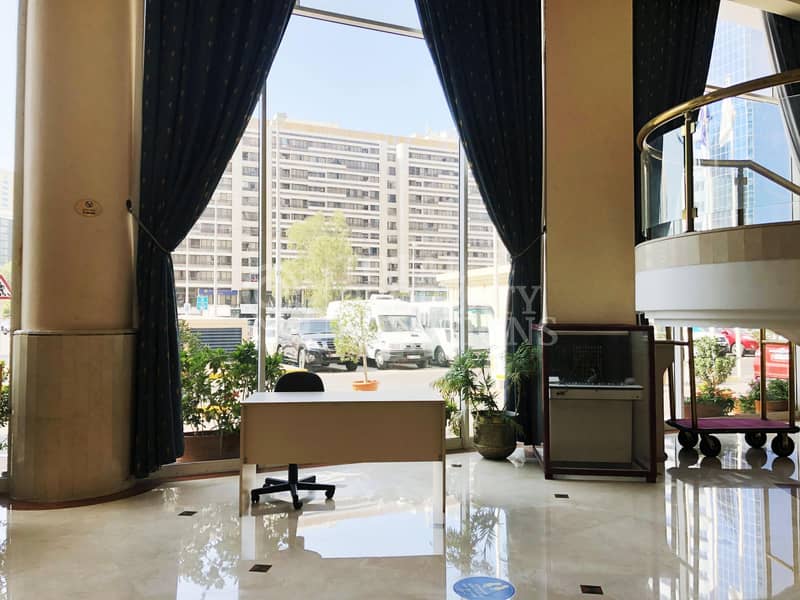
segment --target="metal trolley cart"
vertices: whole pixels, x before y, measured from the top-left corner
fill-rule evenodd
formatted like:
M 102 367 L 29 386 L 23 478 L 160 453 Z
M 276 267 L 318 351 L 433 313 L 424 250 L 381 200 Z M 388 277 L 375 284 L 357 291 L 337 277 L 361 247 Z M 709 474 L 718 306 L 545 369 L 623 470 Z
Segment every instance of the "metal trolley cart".
M 768 418 L 766 349 L 765 344 L 765 329 L 760 332 L 761 351 L 760 356 L 760 384 L 761 412 L 760 417 L 714 417 L 697 419 L 695 372 L 692 329 L 688 328 L 690 384 L 690 402 L 691 418 L 675 418 L 675 402 L 670 403 L 670 418 L 665 422 L 679 431 L 678 440 L 683 448 L 692 448 L 700 442 L 699 449 L 705 456 L 715 457 L 721 452 L 721 441 L 713 434 L 730 433 L 744 433 L 746 442 L 753 448 L 762 448 L 766 443 L 768 434 L 776 434 L 771 443 L 772 452 L 781 457 L 786 457 L 794 452 L 795 444 L 789 434 L 800 431 L 795 418 L 795 344 L 787 341 L 788 351 L 789 400 L 788 405 L 788 420 L 777 420 Z

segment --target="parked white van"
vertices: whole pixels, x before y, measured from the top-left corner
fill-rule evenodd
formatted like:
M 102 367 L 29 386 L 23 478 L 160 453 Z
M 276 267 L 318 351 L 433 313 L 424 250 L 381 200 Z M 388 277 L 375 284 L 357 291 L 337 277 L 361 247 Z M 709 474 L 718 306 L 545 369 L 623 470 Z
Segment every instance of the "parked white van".
M 416 310 L 410 303 L 396 299 L 389 295 L 371 295 L 366 302 L 369 312 L 370 321 L 374 322 L 377 332 L 377 339 L 367 347 L 367 358 L 373 360 L 378 369 L 386 368 L 390 364 L 415 364 L 420 368 L 426 368 L 433 357 L 433 344 L 418 319 Z M 339 300 L 329 303 L 326 316 L 330 319 L 336 319 L 342 304 Z
M 439 301 L 414 303 L 420 323 L 428 334 L 434 347 L 433 362 L 444 367 L 458 355 L 459 325 L 458 306 L 445 302 Z M 494 312 L 491 306 L 485 305 L 473 305 L 468 308 L 468 331 L 467 342 L 469 347 L 476 350 L 490 350 L 491 344 L 490 331 L 494 318 Z

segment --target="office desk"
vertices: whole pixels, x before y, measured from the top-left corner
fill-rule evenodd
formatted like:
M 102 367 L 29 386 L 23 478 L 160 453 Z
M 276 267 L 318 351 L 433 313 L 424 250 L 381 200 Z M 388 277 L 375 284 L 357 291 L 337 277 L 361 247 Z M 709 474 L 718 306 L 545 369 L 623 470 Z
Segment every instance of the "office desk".
M 260 486 L 255 474 L 256 465 L 321 464 L 344 464 L 364 462 L 436 462 L 441 472 L 434 475 L 434 500 L 442 502 L 439 514 L 443 517 L 445 489 L 445 402 L 433 392 L 425 393 L 392 390 L 372 392 L 273 392 L 255 393 L 241 403 L 241 436 L 240 515 L 246 514 L 250 505 L 250 489 Z

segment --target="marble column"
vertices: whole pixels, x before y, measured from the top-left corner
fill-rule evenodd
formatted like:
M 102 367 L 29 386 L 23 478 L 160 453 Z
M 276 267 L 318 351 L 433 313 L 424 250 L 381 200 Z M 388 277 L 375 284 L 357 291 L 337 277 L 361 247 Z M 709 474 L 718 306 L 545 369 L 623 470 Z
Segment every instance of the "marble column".
M 143 8 L 140 0 L 27 0 L 23 45 L 24 61 L 21 159 L 23 166 L 21 206 L 21 250 L 15 258 L 21 273 L 18 324 L 13 340 L 10 490 L 14 499 L 49 502 L 89 498 L 115 493 L 129 486 L 130 426 L 134 338 L 133 321 L 133 231 L 124 201 L 135 193 L 138 140 L 135 112 Z

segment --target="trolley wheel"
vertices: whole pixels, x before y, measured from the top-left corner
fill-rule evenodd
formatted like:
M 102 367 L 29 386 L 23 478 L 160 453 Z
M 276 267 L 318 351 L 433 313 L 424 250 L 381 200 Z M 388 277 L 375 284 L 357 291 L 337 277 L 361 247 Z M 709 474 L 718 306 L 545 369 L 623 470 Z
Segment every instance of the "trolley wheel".
M 332 499 L 334 495 L 335 491 L 336 490 L 327 490 L 325 493 L 325 497 L 328 499 Z
M 702 435 L 700 442 L 700 450 L 706 457 L 716 457 L 721 452 L 721 443 L 718 438 L 712 435 Z
M 795 446 L 794 441 L 785 433 L 778 433 L 773 440 L 771 444 L 771 447 L 774 453 L 780 457 L 786 457 L 793 453 Z
M 683 448 L 678 452 L 678 457 L 679 467 L 684 468 L 688 468 L 698 463 L 699 457 L 697 451 L 693 448 Z
M 678 440 L 683 448 L 693 448 L 697 444 L 698 440 L 698 435 L 691 431 L 682 430 L 678 434 Z
M 778 457 L 773 461 L 771 469 L 774 475 L 784 478 L 792 477 L 795 471 L 795 463 L 789 457 Z
M 700 468 L 706 470 L 721 470 L 722 466 L 721 462 L 718 457 L 714 456 L 705 456 L 700 463 Z
M 752 448 L 762 448 L 766 444 L 767 438 L 766 433 L 762 432 L 754 432 L 745 432 L 745 440 L 748 445 Z
M 746 462 L 754 469 L 759 469 L 763 468 L 767 461 L 767 456 L 765 451 L 760 447 L 751 447 L 746 451 L 745 458 Z
M 302 508 L 303 504 L 301 500 L 293 498 L 293 505 L 294 509 L 298 510 Z

